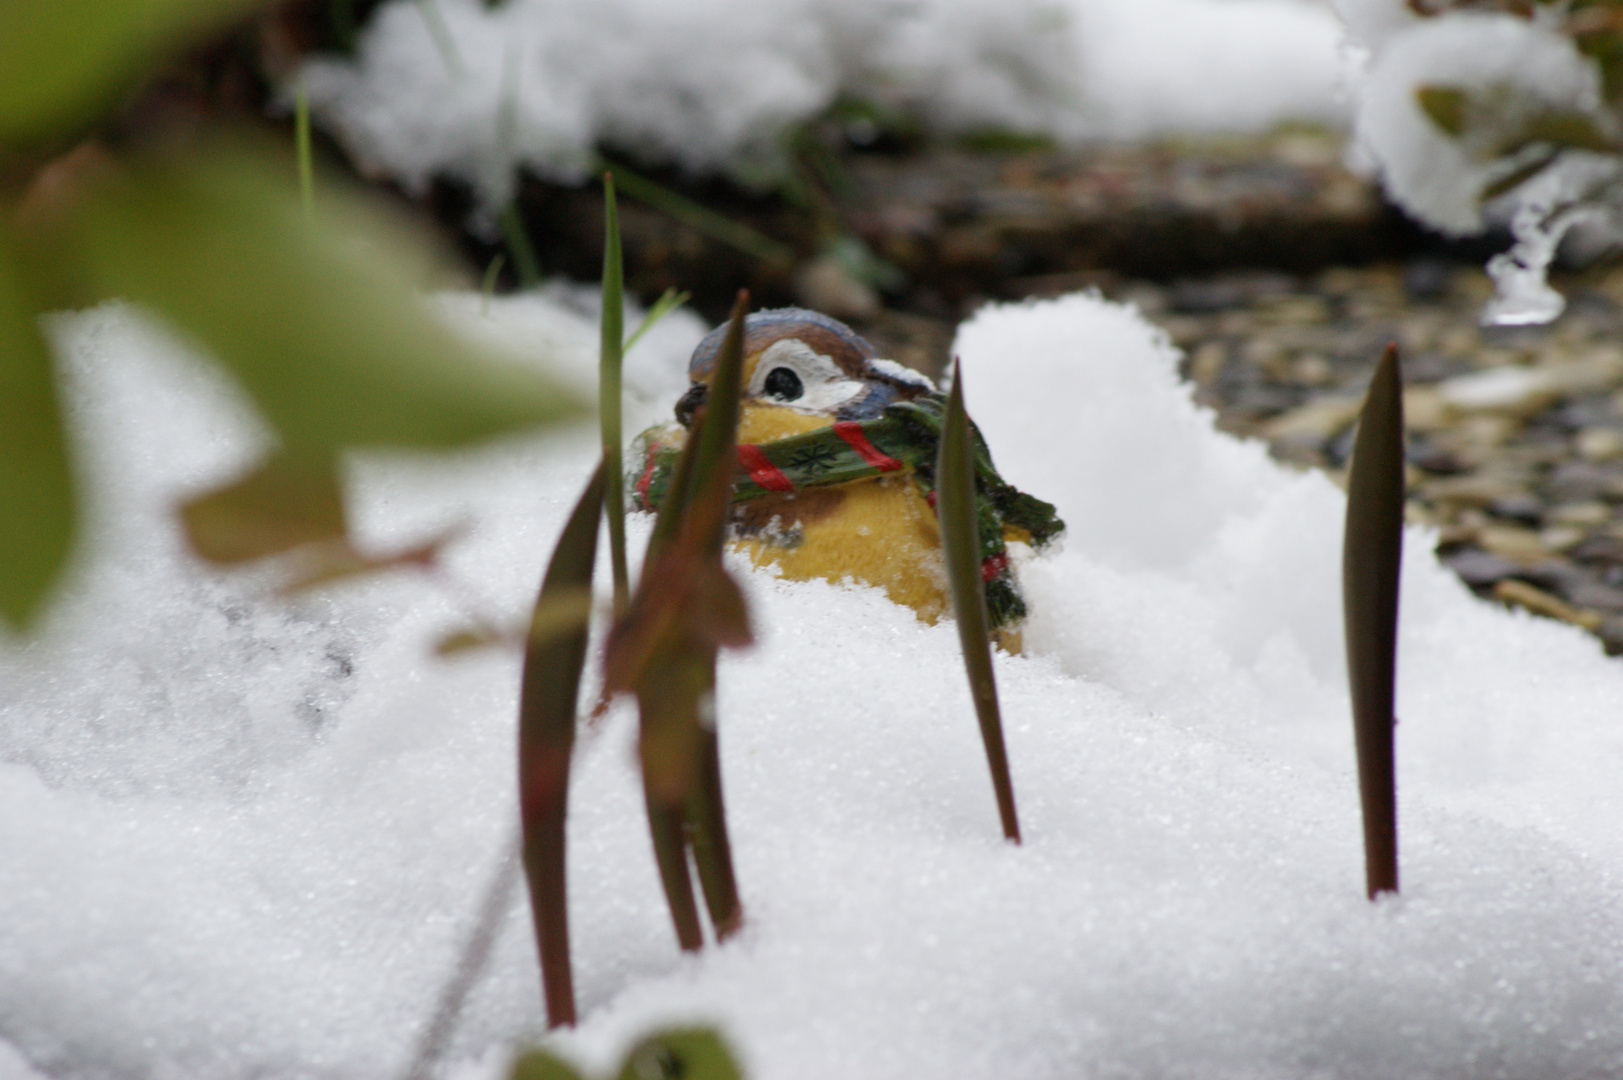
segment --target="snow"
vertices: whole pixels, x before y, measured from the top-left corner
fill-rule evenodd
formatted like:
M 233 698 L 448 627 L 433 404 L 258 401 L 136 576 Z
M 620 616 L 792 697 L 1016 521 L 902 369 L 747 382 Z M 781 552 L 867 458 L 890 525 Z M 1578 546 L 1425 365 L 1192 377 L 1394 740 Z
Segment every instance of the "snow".
M 1401 0 L 1335 0 L 1350 37 L 1348 53 L 1351 81 L 1356 84 L 1355 156 L 1379 174 L 1389 197 L 1420 221 L 1453 237 L 1483 232 L 1491 221 L 1509 225 L 1515 243 L 1487 264 L 1497 292 L 1483 312 L 1483 322 L 1496 325 L 1547 324 L 1563 311 L 1566 300 L 1546 283 L 1546 273 L 1564 240 L 1585 260 L 1623 241 L 1623 164 L 1616 154 L 1565 148 L 1535 177 L 1492 199 L 1483 193 L 1541 160 L 1548 146 L 1521 147 L 1525 121 L 1545 111 L 1585 118 L 1598 132 L 1615 132 L 1619 118 L 1602 102 L 1600 70 L 1591 58 L 1580 53 L 1568 29 L 1561 25 L 1567 5 L 1534 6 L 1528 18 L 1460 9 L 1422 20 Z M 1466 113 L 1463 133 L 1445 134 L 1420 108 L 1416 91 L 1428 86 L 1458 89 L 1477 100 L 1498 102 L 1499 115 Z
M 1324 4 L 1299 0 L 926 0 L 874 4 L 860 0 L 789 0 L 769 5 L 737 0 L 672 5 L 648 0 L 512 0 L 492 8 L 477 0 L 391 0 L 376 12 L 361 35 L 356 60 L 317 59 L 300 71 L 314 111 L 368 170 L 398 178 L 415 191 L 442 173 L 472 184 L 489 210 L 511 195 L 515 165 L 567 183 L 585 178 L 600 146 L 693 171 L 728 171 L 747 182 L 770 182 L 787 129 L 822 114 L 841 95 L 903 110 L 947 133 L 989 127 L 1048 133 L 1062 140 L 1262 129 L 1286 119 L 1340 123 L 1346 111 L 1337 94 L 1338 23 Z
M 984 310 L 959 332 L 967 398 L 1006 478 L 1057 504 L 1070 527 L 1062 551 L 1021 566 L 1032 610 L 1025 656 L 997 661 L 1025 846 L 1003 844 L 952 626 L 926 627 L 870 589 L 782 581 L 738 565 L 762 643 L 723 662 L 720 713 L 727 795 L 748 922 L 740 939 L 692 958 L 677 953 L 652 867 L 623 706 L 583 740 L 571 810 L 571 902 L 582 1026 L 550 1044 L 601 1071 L 647 1026 L 683 1019 L 719 1023 L 756 1080 L 841 1076 L 1358 1078 L 1623 1074 L 1623 732 L 1616 720 L 1623 670 L 1576 630 L 1481 604 L 1434 561 L 1428 532 L 1407 534 L 1399 687 L 1403 897 L 1365 901 L 1337 598 L 1342 496 L 1319 474 L 1291 472 L 1215 429 L 1175 378 L 1175 351 L 1130 309 L 1081 296 Z M 453 461 L 367 454 L 353 461 L 352 505 L 368 543 L 387 547 L 465 519 L 471 531 L 451 552 L 451 589 L 412 575 L 352 584 L 288 606 L 269 597 L 263 574 L 217 576 L 184 556 L 169 512 L 174 499 L 237 468 L 262 440 L 234 391 L 131 309 L 111 306 L 55 320 L 81 462 L 97 493 L 92 548 L 41 639 L 0 652 L 0 1078 L 398 1076 L 511 841 L 517 659 L 504 651 L 435 661 L 429 643 L 469 615 L 521 619 L 549 547 L 594 458 L 595 432 L 577 429 L 510 441 Z M 515 1042 L 539 1037 L 538 979 L 523 898 L 515 896 L 449 1051 L 450 1076 L 498 1076 Z M 587 379 L 597 330 L 578 289 L 507 298 L 445 297 L 441 309 L 471 331 L 523 342 Z M 628 357 L 631 429 L 668 409 L 702 325 L 678 313 Z
M 1436 85 L 1478 92 L 1508 85 L 1540 102 L 1594 111 L 1599 105 L 1599 73 L 1592 63 L 1580 55 L 1569 38 L 1514 16 L 1460 12 L 1416 23 L 1380 43 L 1363 84 L 1357 119 L 1358 138 L 1379 162 L 1387 193 L 1422 221 L 1451 235 L 1478 233 L 1486 227 L 1480 204 L 1483 188 L 1509 171 L 1497 148 L 1447 136 L 1422 112 L 1415 95 L 1420 86 Z

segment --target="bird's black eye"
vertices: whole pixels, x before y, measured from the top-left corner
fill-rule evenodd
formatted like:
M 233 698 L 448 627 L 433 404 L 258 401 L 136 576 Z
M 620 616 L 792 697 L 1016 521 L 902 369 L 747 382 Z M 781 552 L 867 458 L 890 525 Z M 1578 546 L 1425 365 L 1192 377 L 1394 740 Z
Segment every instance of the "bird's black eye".
M 777 367 L 768 373 L 763 386 L 766 395 L 782 401 L 793 401 L 799 399 L 804 391 L 801 379 L 794 371 L 786 367 Z

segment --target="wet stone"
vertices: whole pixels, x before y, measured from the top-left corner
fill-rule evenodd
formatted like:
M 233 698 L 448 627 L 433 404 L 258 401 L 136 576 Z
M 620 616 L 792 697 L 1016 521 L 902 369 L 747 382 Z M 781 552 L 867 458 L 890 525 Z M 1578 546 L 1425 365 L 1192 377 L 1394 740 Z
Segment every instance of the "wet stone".
M 1474 588 L 1485 588 L 1505 578 L 1515 576 L 1523 572 L 1521 564 L 1481 549 L 1468 547 L 1457 549 L 1441 556 L 1441 561 L 1448 566 L 1468 585 Z
M 1599 580 L 1571 582 L 1561 590 L 1563 597 L 1575 606 L 1611 614 L 1623 613 L 1623 589 L 1609 585 Z
M 1554 501 L 1565 502 L 1600 499 L 1616 500 L 1623 499 L 1623 472 L 1586 461 L 1567 461 L 1553 468 L 1544 485 L 1545 490 Z
M 1581 562 L 1623 565 L 1623 538 L 1605 534 L 1597 534 L 1590 536 L 1569 551 L 1570 557 Z
M 1516 492 L 1493 500 L 1487 507 L 1488 512 L 1498 518 L 1534 525 L 1541 523 L 1544 515 L 1544 505 L 1541 500 L 1526 492 Z
M 1618 656 L 1623 655 L 1623 616 L 1613 616 L 1603 620 L 1596 632 L 1608 656 Z

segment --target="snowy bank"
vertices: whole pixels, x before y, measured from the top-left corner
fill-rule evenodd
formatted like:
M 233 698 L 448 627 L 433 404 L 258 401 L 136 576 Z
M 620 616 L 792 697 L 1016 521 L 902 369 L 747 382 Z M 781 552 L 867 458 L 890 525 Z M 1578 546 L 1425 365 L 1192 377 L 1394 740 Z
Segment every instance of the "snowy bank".
M 1215 430 L 1176 379 L 1174 350 L 1129 309 L 1079 296 L 983 311 L 959 332 L 968 399 L 1006 478 L 1057 504 L 1070 527 L 1063 552 L 1022 568 L 1033 614 L 1024 657 L 998 661 L 1025 847 L 1002 843 L 952 627 L 925 627 L 873 590 L 781 581 L 740 567 L 762 644 L 723 663 L 721 747 L 748 927 L 736 942 L 691 959 L 677 954 L 652 868 L 623 708 L 584 743 L 571 811 L 571 896 L 582 1026 L 554 1045 L 600 1069 L 651 1023 L 688 1018 L 720 1024 L 755 1079 L 872 1078 L 1615 1076 L 1623 1072 L 1623 727 L 1623 670 L 1578 631 L 1482 605 L 1433 560 L 1430 535 L 1410 533 L 1401 631 L 1399 764 L 1405 895 L 1365 902 L 1337 599 L 1341 496 L 1321 475 L 1294 473 Z M 456 595 L 404 577 L 350 586 L 291 608 L 265 599 L 256 580 L 213 577 L 183 557 L 168 506 L 238 464 L 255 443 L 236 397 L 125 308 L 64 317 L 56 327 L 86 468 L 98 493 L 97 550 L 41 642 L 0 657 L 0 1077 L 119 1077 L 380 1076 L 401 1070 L 511 834 L 517 661 L 504 653 L 434 661 L 428 643 L 473 606 L 517 618 L 595 452 L 589 430 L 513 442 L 453 463 L 374 457 L 355 463 L 356 510 L 375 543 L 397 542 L 464 518 L 474 529 L 453 553 Z M 542 1012 L 527 913 L 517 895 L 451 1050 L 456 1076 L 496 1076 L 516 1039 L 534 1035 Z M 553 298 L 447 299 L 461 322 L 549 347 L 587 378 L 596 326 Z M 700 325 L 682 316 L 631 355 L 632 426 L 668 409 Z
M 371 17 L 353 61 L 315 60 L 301 70 L 314 110 L 364 167 L 419 188 L 441 173 L 470 182 L 490 208 L 507 200 L 518 164 L 548 178 L 577 181 L 589 173 L 596 147 L 612 147 L 642 160 L 759 179 L 774 169 L 786 130 L 821 114 L 842 96 L 902 110 L 947 133 L 991 127 L 1045 133 L 1062 140 L 1259 129 L 1286 120 L 1340 122 L 1346 107 L 1336 98 L 1338 23 L 1325 5 L 1296 0 L 948 0 L 876 4 L 862 0 L 797 0 L 769 5 L 733 0 L 673 5 L 646 0 L 512 0 L 489 9 L 482 0 L 390 0 Z

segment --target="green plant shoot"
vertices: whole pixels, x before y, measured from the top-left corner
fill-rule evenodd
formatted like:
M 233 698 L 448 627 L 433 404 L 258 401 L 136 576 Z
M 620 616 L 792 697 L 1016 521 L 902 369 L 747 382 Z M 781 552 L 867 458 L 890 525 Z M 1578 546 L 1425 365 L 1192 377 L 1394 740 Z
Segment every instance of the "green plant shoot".
M 1396 646 L 1404 508 L 1404 452 L 1402 395 L 1397 348 L 1389 344 L 1376 367 L 1360 417 L 1349 475 L 1343 558 L 1343 599 L 1348 672 L 1354 723 L 1366 862 L 1366 891 L 1371 900 L 1383 892 L 1398 892 L 1398 848 L 1394 743 Z
M 1004 741 L 989 638 L 989 622 L 985 602 L 975 480 L 968 421 L 964 405 L 961 366 L 955 361 L 935 470 L 942 552 L 961 646 L 1005 839 L 1018 844 L 1021 838 L 1006 748 Z
M 608 526 L 613 586 L 613 604 L 616 617 L 623 615 L 629 602 L 630 593 L 625 530 L 625 494 L 622 421 L 622 366 L 624 342 L 623 316 L 624 294 L 621 244 L 613 175 L 604 173 L 605 229 L 600 322 L 599 410 L 603 457 L 608 473 L 604 507 Z

